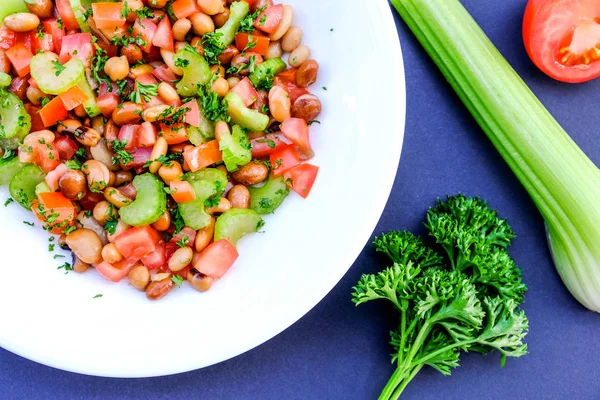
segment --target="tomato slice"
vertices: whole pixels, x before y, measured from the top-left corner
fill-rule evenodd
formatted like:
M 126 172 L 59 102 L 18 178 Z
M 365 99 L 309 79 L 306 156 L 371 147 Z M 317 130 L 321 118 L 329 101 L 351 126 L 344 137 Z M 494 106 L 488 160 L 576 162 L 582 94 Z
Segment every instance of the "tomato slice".
M 149 19 L 145 19 L 141 21 L 139 19 L 134 22 L 134 37 L 140 37 L 143 43 L 140 47 L 145 53 L 149 53 L 151 51 L 153 44 L 153 40 L 156 34 L 157 26 Z
M 27 76 L 30 72 L 30 62 L 33 55 L 31 51 L 28 48 L 21 44 L 15 44 L 13 47 L 6 51 L 6 55 L 9 59 L 16 71 L 19 76 L 23 77 Z
M 523 25 L 523 38 L 528 54 L 535 65 L 552 78 L 560 81 L 574 83 L 585 82 L 600 76 L 600 19 L 600 3 L 596 0 L 530 0 L 526 9 Z
M 258 96 L 257 92 L 250 81 L 247 77 L 243 79 L 230 90 L 239 95 L 242 99 L 247 107 L 251 105 L 257 100 Z
M 148 122 L 144 122 L 138 130 L 137 133 L 137 143 L 136 143 L 138 147 L 153 147 L 156 142 L 157 138 L 157 133 L 156 129 L 153 124 Z
M 170 184 L 171 195 L 177 203 L 184 203 L 193 201 L 196 197 L 195 192 L 190 183 L 186 181 L 176 180 L 172 180 Z
M 185 115 L 185 121 L 186 123 L 195 127 L 200 127 L 200 113 L 198 103 L 194 98 L 192 100 L 182 105 L 181 108 L 184 109 L 189 108 Z
M 196 0 L 177 0 L 172 3 L 172 7 L 174 15 L 179 19 L 186 18 L 191 15 L 196 13 L 201 12 Z
M 98 29 L 105 29 L 114 30 L 126 24 L 126 18 L 121 15 L 123 7 L 123 3 L 119 2 L 115 3 L 103 2 L 105 3 L 92 3 L 92 8 L 94 21 Z
M 225 239 L 221 239 L 211 244 L 201 252 L 194 266 L 195 269 L 208 276 L 215 278 L 221 278 L 235 262 L 239 256 L 235 246 Z
M 43 130 L 45 127 L 39 115 L 39 112 L 40 108 L 32 105 L 31 103 L 28 103 L 24 105 L 24 106 L 31 118 L 31 124 L 32 122 L 31 130 L 29 131 L 33 132 L 41 130 Z M 63 158 L 61 155 L 61 160 L 66 158 Z
M 37 218 L 53 233 L 58 234 L 62 232 L 66 227 L 71 225 L 75 217 L 75 208 L 72 202 L 61 193 L 59 192 L 45 192 L 38 195 L 39 203 L 32 207 Z
M 157 27 L 155 35 L 152 41 L 153 45 L 160 48 L 163 48 L 170 51 L 174 51 L 174 41 L 171 24 L 169 18 L 163 18 L 159 23 Z
M 114 282 L 118 282 L 128 275 L 129 272 L 135 267 L 139 260 L 132 258 L 130 259 L 125 259 L 121 261 L 114 264 L 111 264 L 105 261 L 99 264 L 95 267 L 96 271 L 109 280 Z
M 57 150 L 59 154 L 61 160 L 68 160 L 72 159 L 79 147 L 75 141 L 68 137 L 64 136 L 56 135 L 53 145 Z
M 70 0 L 54 0 L 59 14 L 63 22 L 64 26 L 67 30 L 79 30 L 80 28 L 79 24 L 76 18 L 72 8 Z
M 65 92 L 61 93 L 59 96 L 67 110 L 73 110 L 78 106 L 84 103 L 89 97 L 77 86 L 75 86 Z
M 286 145 L 280 149 L 270 155 L 270 161 L 273 171 L 274 176 L 278 176 L 301 163 L 297 152 L 294 145 Z
M 289 118 L 283 122 L 281 126 L 281 130 L 285 137 L 293 143 L 299 147 L 304 150 L 310 150 L 310 146 L 308 124 L 304 119 L 298 118 Z
M 54 51 L 54 44 L 52 35 L 40 31 L 32 35 L 33 44 L 32 42 L 33 48 L 33 53 L 37 53 L 39 51 L 45 52 L 46 51 Z
M 155 230 L 149 226 L 143 227 L 133 227 L 119 234 L 114 240 L 115 245 L 121 254 L 126 258 L 133 258 L 139 260 L 143 257 L 155 251 L 159 242 L 161 241 L 160 235 Z
M 137 136 L 138 138 L 138 132 L 142 125 L 134 124 L 122 125 L 119 131 L 118 138 L 119 142 L 124 142 L 124 150 L 130 150 L 138 146 Z
M 282 20 L 283 16 L 283 4 L 269 5 L 261 14 L 259 14 L 254 23 L 254 27 L 266 33 L 270 34 L 276 31 L 280 24 Z
M 63 65 L 72 58 L 80 59 L 84 64 L 84 65 L 89 67 L 91 64 L 91 59 L 95 53 L 95 48 L 92 43 L 92 37 L 90 33 L 79 33 L 75 34 L 66 35 L 62 40 L 61 50 L 59 60 Z
M 284 173 L 286 184 L 305 199 L 309 194 L 315 182 L 319 169 L 319 167 L 306 163 L 295 166 Z
M 62 39 L 64 38 L 65 34 L 64 28 L 59 27 L 57 18 L 52 18 L 43 21 L 42 24 L 45 32 L 51 35 L 53 39 L 54 48 L 56 53 L 60 53 L 62 44 Z
M 68 116 L 68 111 L 65 107 L 60 97 L 56 97 L 49 102 L 41 109 L 39 114 L 45 127 L 51 126 L 55 124 L 59 121 L 66 119 Z
M 192 172 L 194 172 L 207 167 L 218 162 L 222 161 L 222 154 L 219 148 L 219 144 L 217 140 L 214 140 L 207 142 L 186 151 L 183 154 L 184 159 Z
M 268 134 L 263 137 L 256 138 L 251 140 L 252 150 L 252 157 L 254 158 L 261 159 L 269 156 L 274 152 L 278 150 L 287 145 L 287 144 L 280 139 L 279 135 L 273 134 Z
M 3 26 L 1 27 L 0 28 L 0 48 L 4 50 L 8 50 L 9 49 L 15 44 L 16 40 L 16 33 L 13 31 Z
M 113 93 L 108 93 L 102 96 L 98 96 L 96 100 L 96 104 L 99 109 L 104 116 L 104 117 L 109 118 L 111 117 L 113 112 L 117 107 L 120 103 L 120 98 L 117 94 Z
M 266 55 L 267 50 L 270 43 L 269 37 L 254 34 L 242 33 L 238 33 L 235 37 L 236 47 L 241 51 L 250 50 L 263 56 Z
M 156 246 L 156 250 L 148 254 L 141 259 L 141 261 L 149 270 L 153 270 L 161 267 L 165 265 L 167 261 L 166 248 L 165 242 L 161 240 Z
M 182 123 L 175 124 L 171 126 L 168 126 L 162 123 L 161 122 L 160 127 L 161 132 L 160 133 L 165 139 L 169 145 L 175 144 L 182 143 L 188 140 L 187 130 L 184 124 Z

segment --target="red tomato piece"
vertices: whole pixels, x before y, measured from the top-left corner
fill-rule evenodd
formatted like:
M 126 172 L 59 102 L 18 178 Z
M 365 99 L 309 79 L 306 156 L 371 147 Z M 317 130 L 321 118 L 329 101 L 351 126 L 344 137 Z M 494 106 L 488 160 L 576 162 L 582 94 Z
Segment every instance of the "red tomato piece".
M 92 8 L 94 21 L 98 29 L 106 29 L 113 30 L 126 24 L 126 18 L 121 15 L 124 4 L 119 2 L 115 3 L 104 2 L 106 3 L 92 3 Z
M 282 4 L 268 6 L 261 14 L 259 14 L 254 23 L 254 27 L 266 33 L 271 34 L 275 32 L 279 26 L 282 20 L 283 16 L 283 11 L 284 9 Z
M 526 49 L 531 59 L 537 67 L 554 79 L 565 82 L 574 83 L 585 82 L 600 76 L 600 54 L 597 49 L 600 44 L 600 3 L 596 0 L 530 0 L 527 6 L 523 23 L 523 37 Z
M 152 41 L 152 44 L 157 47 L 167 49 L 165 50 L 174 51 L 174 41 L 171 24 L 169 18 L 163 18 L 158 24 L 155 35 Z
M 254 158 L 261 159 L 269 156 L 274 152 L 278 150 L 287 145 L 287 144 L 280 139 L 279 135 L 275 134 L 268 134 L 263 137 L 256 138 L 251 140 L 252 150 L 252 157 Z
M 43 32 L 39 32 L 33 35 L 33 44 L 32 42 L 33 49 L 32 53 L 36 53 L 39 51 L 54 51 L 54 44 L 52 35 Z
M 172 83 L 178 80 L 180 78 L 165 64 L 164 63 L 161 67 L 157 68 L 154 69 L 152 73 L 158 80 L 167 82 Z
M 112 57 L 117 56 L 118 51 L 118 47 L 114 45 L 110 44 L 107 43 L 101 40 L 100 40 L 96 42 L 96 45 L 106 51 L 109 58 Z
M 78 106 L 84 103 L 89 97 L 77 86 L 75 86 L 65 92 L 61 93 L 59 96 L 64 105 L 67 110 L 73 110 Z
M 289 82 L 278 81 L 278 79 L 276 76 L 274 84 L 282 87 L 288 92 L 290 99 L 291 104 L 293 104 L 297 98 L 305 94 L 309 94 L 310 93 L 307 89 L 299 87 L 293 83 Z
M 297 84 L 296 79 L 296 73 L 297 69 L 295 68 L 290 68 L 286 70 L 281 72 L 275 76 L 275 79 L 274 84 L 287 83 L 291 83 L 295 85 Z
M 27 85 L 28 81 L 26 77 L 15 77 L 11 82 L 10 87 L 9 85 L 8 91 L 16 95 L 21 101 L 25 102 L 27 99 L 26 95 Z
M 319 169 L 319 167 L 306 163 L 295 166 L 284 173 L 286 184 L 297 193 L 304 198 L 308 196 L 315 182 Z
M 160 235 L 154 229 L 149 226 L 143 227 L 133 227 L 119 234 L 114 240 L 115 245 L 121 254 L 126 258 L 133 258 L 139 260 L 143 257 L 155 251 L 159 242 L 161 241 Z
M 196 13 L 201 12 L 196 0 L 176 0 L 172 5 L 173 12 L 178 19 L 186 18 L 191 15 Z
M 144 43 L 144 44 L 139 47 L 146 53 L 148 53 L 152 50 L 153 40 L 156 34 L 157 26 L 149 19 L 145 19 L 141 21 L 139 19 L 135 21 L 133 33 L 134 37 L 140 37 Z
M 58 181 L 68 170 L 65 164 L 59 164 L 55 169 L 47 173 L 45 180 L 51 192 L 58 190 Z
M 114 264 L 111 264 L 105 261 L 99 264 L 95 268 L 97 272 L 98 272 L 107 279 L 114 282 L 118 282 L 128 275 L 135 265 L 137 264 L 138 260 L 131 258 L 133 259 L 125 259 L 121 261 Z
M 20 77 L 24 77 L 28 75 L 30 71 L 30 62 L 33 55 L 31 51 L 28 48 L 21 44 L 17 44 L 13 46 L 13 47 L 6 51 L 6 55 L 9 59 L 15 69 L 17 73 Z
M 113 112 L 117 107 L 120 103 L 120 98 L 117 94 L 113 93 L 108 93 L 102 96 L 98 96 L 96 100 L 96 104 L 102 113 L 106 118 L 111 118 Z
M 71 5 L 70 0 L 55 0 L 56 7 L 66 29 L 69 30 L 79 30 L 80 28 L 79 24 L 76 18 Z
M 170 184 L 171 195 L 177 203 L 184 203 L 193 201 L 196 197 L 195 192 L 190 183 L 186 181 L 176 180 L 172 180 Z
M 307 122 L 303 119 L 299 118 L 289 118 L 281 124 L 281 130 L 285 137 L 293 143 L 299 147 L 304 150 L 310 150 L 309 131 Z
M 31 128 L 31 132 L 33 132 L 45 129 L 45 127 L 41 118 L 39 115 L 39 111 L 40 109 L 41 108 L 33 106 L 31 103 L 27 103 L 24 105 L 26 110 L 30 116 L 32 125 Z M 66 159 L 62 157 L 62 155 L 61 154 L 61 159 Z M 59 153 L 60 155 L 60 150 Z
M 129 150 L 136 148 L 138 144 L 137 140 L 138 132 L 142 125 L 132 124 L 128 124 L 130 125 L 125 125 L 121 126 L 118 136 L 118 140 L 121 142 L 125 142 L 124 149 Z
M 75 208 L 72 202 L 61 193 L 59 192 L 45 192 L 38 195 L 39 202 L 32 207 L 33 210 L 36 216 L 46 227 L 48 229 L 55 234 L 60 234 L 66 227 L 71 225 L 75 217 Z
M 160 135 L 164 137 L 169 145 L 175 144 L 182 143 L 188 140 L 187 129 L 183 123 L 175 124 L 172 126 L 168 126 L 162 123 L 160 125 L 160 131 L 161 129 Z
M 235 262 L 239 256 L 235 246 L 225 239 L 221 239 L 211 244 L 201 252 L 194 266 L 195 269 L 204 274 L 213 278 L 221 278 Z
M 182 105 L 181 108 L 185 109 L 189 107 L 189 111 L 186 112 L 184 121 L 188 124 L 196 127 L 200 127 L 200 113 L 198 103 L 194 98 L 190 101 Z
M 16 33 L 13 31 L 3 26 L 1 27 L 0 28 L 0 48 L 4 50 L 8 50 L 9 49 L 15 44 L 16 38 Z
M 16 39 L 15 44 L 21 44 L 31 51 L 32 51 L 33 54 L 33 36 L 32 32 L 23 32 L 19 33 L 16 33 Z
M 80 59 L 84 64 L 84 65 L 89 67 L 91 64 L 91 59 L 95 53 L 95 49 L 92 43 L 92 37 L 90 33 L 79 33 L 75 34 L 66 35 L 62 40 L 62 45 L 59 60 L 63 65 L 72 58 Z
M 56 135 L 53 145 L 57 150 L 59 154 L 61 160 L 68 160 L 72 159 L 79 147 L 77 143 L 69 137 L 65 136 Z M 33 128 L 32 126 L 32 131 L 34 131 Z
M 270 43 L 270 39 L 265 36 L 261 36 L 254 34 L 242 33 L 238 33 L 235 37 L 236 47 L 241 51 L 250 50 L 263 56 L 266 54 L 268 47 Z
M 165 242 L 161 240 L 156 246 L 156 249 L 152 252 L 144 256 L 140 261 L 150 270 L 157 269 L 163 267 L 167 263 L 166 246 Z
M 231 89 L 231 92 L 238 94 L 242 99 L 247 107 L 251 105 L 257 100 L 258 96 L 257 92 L 250 81 L 247 77 L 243 79 Z
M 157 131 L 154 125 L 148 122 L 144 122 L 141 126 L 137 132 L 137 138 L 136 145 L 139 147 L 153 147 L 156 142 L 157 138 Z
M 35 164 L 39 166 L 44 172 L 48 173 L 56 168 L 60 163 L 60 158 L 58 150 L 51 144 L 45 144 L 37 143 L 33 147 L 34 150 Z
M 59 26 L 57 18 L 53 18 L 42 21 L 42 24 L 45 32 L 51 35 L 53 39 L 54 49 L 55 47 L 55 52 L 59 54 L 61 50 L 62 42 L 63 37 L 64 39 L 65 33 L 64 28 L 60 27 Z
M 3 72 L 7 74 L 10 74 L 11 69 L 11 65 L 10 61 L 6 55 L 5 51 L 0 49 L 0 72 Z
M 294 145 L 286 145 L 280 149 L 270 155 L 270 161 L 273 171 L 274 176 L 278 176 L 283 174 L 283 173 L 301 163 Z
M 183 155 L 185 161 L 193 172 L 200 170 L 218 162 L 222 161 L 222 154 L 219 148 L 219 144 L 217 140 L 213 140 L 195 147 L 184 152 Z
M 59 121 L 66 119 L 68 116 L 68 111 L 59 97 L 56 97 L 49 102 L 41 109 L 39 114 L 45 127 L 51 126 L 55 124 Z

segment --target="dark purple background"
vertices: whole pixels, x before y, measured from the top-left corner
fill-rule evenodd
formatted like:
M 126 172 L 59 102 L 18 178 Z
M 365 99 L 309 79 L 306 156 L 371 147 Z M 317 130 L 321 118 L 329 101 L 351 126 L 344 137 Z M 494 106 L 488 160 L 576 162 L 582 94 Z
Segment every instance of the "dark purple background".
M 458 192 L 483 197 L 509 221 L 519 236 L 510 251 L 524 271 L 524 280 L 530 286 L 524 307 L 530 320 L 531 331 L 527 338 L 530 354 L 520 360 L 510 360 L 502 370 L 496 355 L 470 355 L 462 357 L 462 365 L 450 378 L 425 368 L 407 389 L 404 399 L 600 399 L 600 316 L 585 310 L 567 293 L 552 265 L 546 245 L 542 220 L 528 196 L 405 26 L 399 22 L 398 29 L 402 45 L 406 70 L 408 109 L 404 150 L 393 192 L 376 232 L 394 229 L 422 231 L 421 222 L 425 211 L 437 197 Z M 0 349 L 0 399 L 185 399 L 196 398 L 221 399 L 375 399 L 393 371 L 389 358 L 388 335 L 397 318 L 388 308 L 375 304 L 355 308 L 350 299 L 351 288 L 363 272 L 373 272 L 382 268 L 368 246 L 345 277 L 319 305 L 292 327 L 260 347 L 238 357 L 210 368 L 174 376 L 137 380 L 95 378 L 61 371 L 37 364 Z M 521 22 L 526 0 L 463 0 L 465 5 L 518 72 L 596 164 L 600 164 L 600 81 L 575 86 L 554 82 L 535 69 L 524 51 L 521 38 Z

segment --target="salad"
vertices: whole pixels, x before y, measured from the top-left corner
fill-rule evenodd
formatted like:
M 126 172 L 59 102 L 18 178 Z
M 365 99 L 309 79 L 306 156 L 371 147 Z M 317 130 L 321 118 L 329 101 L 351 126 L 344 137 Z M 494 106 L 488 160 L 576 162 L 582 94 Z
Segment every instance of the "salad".
M 73 252 L 73 262 L 62 267 L 80 273 L 92 268 L 114 283 L 126 279 L 150 299 L 160 299 L 185 280 L 202 293 L 226 273 L 239 256 L 235 246 L 243 236 L 257 231 L 265 224 L 261 216 L 275 212 L 291 191 L 307 198 L 320 168 L 305 161 L 313 157 L 308 128 L 321 113 L 321 101 L 306 88 L 316 81 L 319 67 L 302 41 L 303 29 L 293 25 L 293 7 L 268 0 L 129 0 L 122 2 L 98 2 L 87 0 L 1 0 L 0 13 L 0 184 L 8 184 L 11 199 L 32 212 L 46 231 L 59 236 L 58 245 Z

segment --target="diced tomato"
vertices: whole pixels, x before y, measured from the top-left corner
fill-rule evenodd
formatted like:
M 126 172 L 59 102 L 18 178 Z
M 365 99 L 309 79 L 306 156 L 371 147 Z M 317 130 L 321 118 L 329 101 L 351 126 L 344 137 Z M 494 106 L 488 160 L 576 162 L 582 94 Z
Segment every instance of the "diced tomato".
M 159 242 L 161 241 L 160 235 L 154 229 L 149 226 L 143 227 L 133 227 L 119 234 L 114 240 L 115 245 L 121 254 L 126 258 L 134 258 L 138 260 L 147 255 L 155 251 Z
M 129 150 L 133 149 L 133 148 L 137 147 L 137 140 L 138 132 L 142 125 L 132 124 L 128 124 L 130 125 L 125 125 L 121 126 L 118 136 L 118 140 L 121 142 L 125 142 L 124 149 Z
M 24 106 L 31 118 L 31 132 L 33 132 L 45 129 L 45 127 L 41 118 L 39 115 L 39 112 L 40 108 L 34 106 L 30 103 L 26 103 Z M 63 160 L 62 156 L 61 154 L 61 160 L 62 158 Z M 59 153 L 60 155 L 60 150 Z
M 134 24 L 134 28 L 133 32 L 135 37 L 140 37 L 144 43 L 143 45 L 139 46 L 145 53 L 149 53 L 152 50 L 153 40 L 156 34 L 157 26 L 149 19 L 145 19 L 141 21 L 138 19 Z M 167 17 L 163 19 L 168 19 Z
M 53 125 L 59 121 L 65 120 L 68 116 L 68 111 L 59 97 L 56 97 L 49 102 L 41 109 L 39 114 L 45 127 L 48 127 Z
M 172 83 L 178 80 L 180 78 L 165 64 L 164 63 L 161 67 L 157 68 L 154 69 L 152 73 L 155 77 L 161 81 Z
M 305 163 L 296 166 L 284 173 L 285 180 L 288 186 L 305 199 L 308 196 L 313 186 L 320 167 Z
M 235 247 L 226 239 L 222 239 L 212 243 L 201 252 L 194 266 L 195 269 L 208 276 L 215 278 L 220 278 L 225 274 L 238 258 L 238 253 Z
M 160 135 L 164 137 L 169 145 L 176 144 L 184 142 L 188 140 L 187 129 L 183 123 L 175 124 L 172 126 L 168 126 L 162 123 L 160 125 L 161 132 Z
M 172 7 L 174 15 L 179 19 L 185 18 L 201 11 L 198 5 L 196 0 L 177 0 L 172 3 Z
M 17 77 L 13 78 L 9 87 L 8 91 L 16 95 L 20 100 L 24 102 L 27 100 L 26 93 L 28 81 L 27 77 Z
M 33 53 L 37 53 L 39 51 L 54 51 L 54 46 L 53 39 L 52 35 L 42 32 L 37 33 L 33 34 Z
M 96 271 L 109 280 L 114 282 L 118 282 L 128 275 L 129 273 L 137 263 L 139 261 L 133 258 L 125 259 L 121 261 L 114 264 L 111 264 L 105 261 L 95 266 Z
M 16 71 L 20 77 L 24 77 L 29 74 L 30 70 L 30 62 L 33 55 L 31 51 L 28 48 L 21 44 L 17 44 L 5 52 L 7 57 L 8 57 Z
M 66 35 L 62 40 L 62 45 L 59 60 L 63 65 L 72 58 L 76 58 L 82 60 L 85 66 L 91 66 L 91 59 L 95 53 L 95 49 L 92 43 L 92 37 L 90 33 L 79 33 L 75 34 Z
M 198 127 L 200 126 L 200 113 L 198 103 L 194 98 L 192 100 L 182 106 L 183 109 L 188 108 L 191 109 L 185 113 L 185 122 L 193 126 Z
M 138 82 L 144 85 L 154 85 L 158 83 L 157 79 L 150 73 L 149 73 L 138 76 L 135 81 L 137 85 Z
M 290 68 L 286 70 L 281 72 L 275 76 L 274 84 L 276 85 L 282 83 L 291 83 L 295 85 L 297 84 L 296 81 L 296 73 L 297 69 L 295 68 Z
M 51 144 L 42 144 L 38 143 L 33 147 L 36 160 L 35 159 L 35 164 L 39 166 L 44 172 L 48 173 L 56 168 L 60 163 L 60 157 L 57 149 Z
M 93 210 L 94 207 L 101 201 L 105 200 L 103 193 L 95 193 L 91 191 L 88 190 L 84 196 L 79 201 L 81 205 L 84 210 Z
M 286 145 L 280 149 L 270 155 L 270 162 L 272 166 L 274 176 L 278 176 L 283 174 L 283 173 L 301 163 L 294 145 Z
M 121 15 L 124 4 L 119 2 L 115 3 L 104 2 L 106 3 L 92 3 L 92 8 L 94 21 L 98 29 L 104 29 L 113 30 L 124 25 L 127 19 Z
M 219 144 L 217 140 L 213 140 L 195 147 L 184 152 L 183 155 L 185 161 L 193 172 L 209 166 L 218 162 L 222 161 L 222 154 L 219 148 Z
M 36 216 L 42 223 L 46 225 L 46 229 L 50 229 L 51 233 L 58 234 L 62 233 L 66 227 L 71 225 L 75 217 L 75 208 L 72 202 L 60 192 L 45 192 L 38 195 L 38 202 L 32 208 Z
M 170 186 L 171 194 L 174 200 L 178 203 L 184 203 L 193 201 L 196 197 L 195 192 L 190 183 L 186 181 L 176 180 L 170 181 Z
M 4 50 L 8 50 L 9 49 L 15 44 L 16 38 L 16 33 L 13 31 L 3 26 L 1 27 L 0 28 L 0 48 Z
M 32 86 L 37 89 L 39 89 L 39 85 L 38 87 L 37 83 L 34 78 L 30 77 L 27 81 L 28 82 L 30 86 Z
M 270 156 L 274 152 L 278 150 L 287 145 L 285 142 L 283 142 L 277 134 L 268 134 L 263 137 L 256 138 L 251 140 L 252 150 L 252 157 L 254 158 L 261 159 Z
M 61 50 L 62 42 L 63 37 L 64 39 L 65 33 L 64 28 L 60 28 L 58 22 L 57 18 L 53 18 L 42 21 L 42 24 L 46 33 L 52 35 L 55 52 L 59 54 Z
M 170 51 L 174 51 L 174 41 L 171 24 L 169 18 L 163 18 L 158 24 L 152 43 L 153 45 Z
M 161 240 L 156 246 L 156 249 L 152 252 L 144 256 L 140 261 L 150 270 L 158 269 L 162 267 L 166 264 L 167 260 L 166 250 L 166 246 L 165 242 Z
M 152 123 L 148 122 L 144 122 L 141 126 L 137 132 L 137 138 L 136 145 L 139 147 L 153 147 L 156 142 L 157 138 L 157 132 L 155 127 Z
M 291 104 L 293 104 L 297 98 L 305 94 L 309 94 L 310 93 L 307 89 L 299 87 L 293 83 L 289 82 L 278 81 L 278 79 L 276 76 L 274 84 L 283 87 L 288 92 L 290 99 Z
M 104 116 L 104 117 L 109 118 L 111 117 L 114 110 L 116 109 L 120 102 L 120 98 L 117 94 L 113 93 L 109 93 L 102 96 L 98 96 L 96 100 L 96 104 Z
M 57 150 L 59 154 L 61 160 L 68 160 L 72 159 L 78 149 L 77 143 L 69 137 L 65 136 L 56 135 L 53 145 Z
M 118 51 L 118 47 L 114 45 L 110 44 L 107 43 L 101 40 L 100 40 L 96 42 L 96 43 L 99 47 L 106 51 L 109 58 L 112 57 L 117 56 Z
M 51 192 L 57 191 L 58 187 L 58 182 L 61 177 L 69 170 L 66 165 L 61 163 L 53 170 L 47 173 L 45 180 Z
M 71 5 L 70 0 L 54 0 L 59 14 L 63 22 L 64 26 L 67 30 L 79 30 L 80 28 L 74 13 Z
M 15 44 L 21 44 L 31 51 L 33 54 L 33 36 L 32 32 L 19 32 L 17 33 L 16 34 L 16 39 Z
M 11 65 L 10 61 L 6 55 L 5 51 L 0 49 L 0 72 L 3 72 L 7 74 L 10 74 L 11 70 Z
M 279 26 L 281 22 L 283 17 L 283 13 L 284 9 L 282 4 L 268 6 L 261 14 L 259 14 L 254 23 L 254 27 L 266 33 L 271 34 L 275 32 Z
M 265 36 L 261 36 L 254 34 L 242 33 L 238 33 L 235 37 L 236 47 L 241 51 L 250 50 L 263 56 L 266 54 L 268 48 L 270 43 L 270 39 Z
M 252 85 L 251 81 L 247 77 L 243 79 L 231 89 L 231 92 L 238 94 L 242 99 L 247 107 L 251 105 L 257 100 L 258 96 L 257 92 Z
M 250 7 L 252 7 L 255 2 L 255 0 L 241 0 L 249 4 Z
M 73 110 L 78 106 L 84 103 L 89 97 L 77 86 L 75 86 L 65 92 L 61 93 L 59 96 L 64 105 L 67 110 Z
M 299 147 L 304 150 L 310 150 L 311 148 L 309 138 L 309 133 L 308 126 L 307 122 L 303 119 L 299 118 L 289 118 L 281 124 L 281 130 L 285 137 L 293 143 Z

